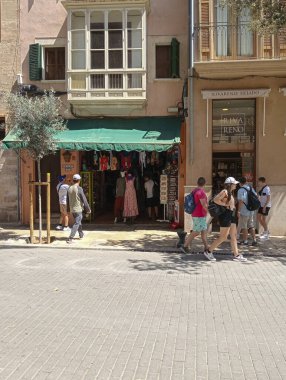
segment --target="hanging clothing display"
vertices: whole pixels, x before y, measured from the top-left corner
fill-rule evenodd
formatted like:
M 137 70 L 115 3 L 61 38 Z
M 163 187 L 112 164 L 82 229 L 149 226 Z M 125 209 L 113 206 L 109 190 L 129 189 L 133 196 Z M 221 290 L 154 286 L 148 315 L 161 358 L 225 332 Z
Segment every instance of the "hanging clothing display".
M 132 161 L 131 154 L 129 153 L 121 153 L 121 169 L 127 171 L 129 169 L 130 169 Z
M 114 170 L 118 170 L 119 169 L 118 166 L 118 161 L 117 157 L 113 155 L 110 162 L 110 169 L 114 171 Z
M 143 152 L 139 152 L 139 164 L 141 168 L 141 172 L 143 176 L 144 168 L 146 168 L 146 153 L 144 150 Z
M 100 165 L 99 170 L 104 171 L 108 170 L 109 168 L 109 158 L 104 154 L 100 157 L 99 161 Z
M 136 192 L 134 185 L 135 178 L 131 176 L 132 177 L 126 178 L 126 187 L 124 201 L 124 207 L 123 216 L 126 217 L 134 217 L 138 215 L 139 214 L 138 209 L 137 201 Z

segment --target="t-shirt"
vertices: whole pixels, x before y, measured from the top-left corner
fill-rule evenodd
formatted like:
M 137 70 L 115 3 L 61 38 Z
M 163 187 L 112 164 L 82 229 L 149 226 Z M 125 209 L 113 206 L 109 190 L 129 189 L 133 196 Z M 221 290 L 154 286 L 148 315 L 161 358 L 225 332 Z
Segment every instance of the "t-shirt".
M 147 194 L 147 198 L 150 199 L 148 198 L 153 198 L 153 190 L 154 184 L 153 180 L 149 179 L 149 180 L 145 182 L 144 186 Z
M 57 190 L 59 199 L 59 203 L 65 205 L 67 204 L 67 194 L 69 187 L 69 185 L 68 184 L 60 183 L 57 186 Z
M 202 188 L 197 188 L 199 189 L 195 189 L 194 199 L 196 206 L 194 211 L 192 214 L 193 217 L 205 217 L 207 216 L 207 212 L 203 207 L 200 201 L 204 199 L 207 203 L 207 196 L 205 192 Z
M 250 186 L 249 185 L 245 185 L 242 187 L 240 187 L 237 193 L 237 200 L 240 201 L 240 199 L 243 203 L 243 204 L 240 209 L 240 214 L 243 216 L 249 216 L 252 214 L 254 214 L 254 211 L 252 211 L 248 210 L 246 206 L 248 201 L 248 194 L 247 190 L 250 190 Z M 252 187 L 252 191 L 256 194 L 253 188 Z
M 267 204 L 267 196 L 270 196 L 271 194 L 271 192 L 269 186 L 265 186 L 259 198 L 260 198 L 261 207 L 271 207 L 271 199 Z

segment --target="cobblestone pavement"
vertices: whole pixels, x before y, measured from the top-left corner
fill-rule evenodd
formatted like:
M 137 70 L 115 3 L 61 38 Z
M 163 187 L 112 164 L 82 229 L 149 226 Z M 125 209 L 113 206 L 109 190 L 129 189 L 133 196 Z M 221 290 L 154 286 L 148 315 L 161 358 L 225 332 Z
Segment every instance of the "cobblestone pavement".
M 232 262 L 231 256 L 219 256 L 216 263 L 207 262 L 202 255 L 184 255 L 169 253 L 101 250 L 2 247 L 0 254 L 0 300 L 1 304 L 0 325 L 0 379 L 46 380 L 133 379 L 191 380 L 220 379 L 277 380 L 286 378 L 286 257 L 251 256 L 247 263 Z

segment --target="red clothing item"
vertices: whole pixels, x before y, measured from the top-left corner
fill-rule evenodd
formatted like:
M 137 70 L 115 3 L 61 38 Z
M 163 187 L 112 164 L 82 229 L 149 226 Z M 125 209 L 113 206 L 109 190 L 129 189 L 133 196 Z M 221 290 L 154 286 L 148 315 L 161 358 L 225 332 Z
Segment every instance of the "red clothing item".
M 207 212 L 203 207 L 200 201 L 200 200 L 204 200 L 203 199 L 207 201 L 207 196 L 205 192 L 202 188 L 198 188 L 194 190 L 195 194 L 194 193 L 194 198 L 196 206 L 194 211 L 192 214 L 193 217 L 205 217 L 207 216 Z
M 109 159 L 108 157 L 104 155 L 105 156 L 101 156 L 99 162 L 100 160 L 100 170 L 103 171 L 108 170 L 109 163 Z

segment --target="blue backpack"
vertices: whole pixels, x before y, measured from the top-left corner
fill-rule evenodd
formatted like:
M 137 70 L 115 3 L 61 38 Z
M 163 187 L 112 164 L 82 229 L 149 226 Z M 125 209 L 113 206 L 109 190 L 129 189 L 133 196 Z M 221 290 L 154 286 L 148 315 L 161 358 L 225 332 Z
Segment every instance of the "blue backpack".
M 192 214 L 194 211 L 197 205 L 195 202 L 195 200 L 194 196 L 197 190 L 193 190 L 192 192 L 185 196 L 184 203 L 184 211 L 188 214 Z

